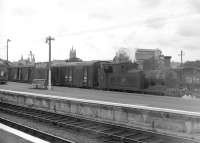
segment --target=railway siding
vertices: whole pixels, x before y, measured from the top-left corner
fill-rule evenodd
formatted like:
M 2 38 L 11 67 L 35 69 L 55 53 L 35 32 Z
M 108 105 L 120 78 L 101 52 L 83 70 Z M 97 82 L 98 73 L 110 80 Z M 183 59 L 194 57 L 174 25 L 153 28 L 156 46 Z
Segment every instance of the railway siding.
M 194 112 L 189 112 L 183 111 L 158 108 L 144 106 L 123 104 L 117 103 L 88 100 L 71 98 L 54 96 L 50 95 L 45 95 L 33 93 L 22 92 L 12 91 L 0 89 L 0 98 L 1 102 L 11 103 L 13 104 L 20 105 L 28 107 L 50 111 L 63 114 L 68 114 L 85 118 L 102 121 L 124 126 L 140 128 L 161 132 L 169 134 L 192 138 L 196 138 L 196 139 L 200 140 L 200 134 L 199 136 L 200 128 L 200 113 Z

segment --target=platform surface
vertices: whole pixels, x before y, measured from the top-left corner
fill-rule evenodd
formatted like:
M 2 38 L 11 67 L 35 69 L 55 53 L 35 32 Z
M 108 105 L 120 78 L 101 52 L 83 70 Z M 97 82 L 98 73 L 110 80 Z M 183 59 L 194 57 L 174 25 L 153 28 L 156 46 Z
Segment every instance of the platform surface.
M 161 96 L 142 94 L 129 93 L 119 92 L 106 91 L 90 89 L 86 89 L 63 87 L 53 87 L 53 90 L 49 91 L 48 90 L 36 89 L 31 89 L 31 84 L 17 83 L 13 82 L 9 82 L 5 85 L 0 85 L 0 89 L 19 91 L 35 93 L 46 94 L 50 95 L 68 97 L 81 99 L 94 100 L 112 102 L 125 104 L 140 105 L 169 109 L 173 109 L 186 111 L 193 112 L 200 112 L 200 99 L 184 99 L 176 97 L 171 97 Z

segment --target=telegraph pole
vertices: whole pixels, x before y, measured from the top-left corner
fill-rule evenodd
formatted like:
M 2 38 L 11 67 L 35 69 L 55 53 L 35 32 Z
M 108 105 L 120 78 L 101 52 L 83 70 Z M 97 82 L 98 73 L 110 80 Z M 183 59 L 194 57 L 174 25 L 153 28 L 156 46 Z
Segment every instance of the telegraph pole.
M 180 53 L 181 59 L 181 66 L 182 68 L 183 60 L 183 51 L 181 49 L 181 55 Z
M 49 45 L 49 57 L 48 70 L 48 90 L 51 90 L 51 41 L 54 40 L 56 40 L 50 36 L 49 35 L 46 39 L 46 43 L 50 44 Z
M 7 64 L 8 62 L 8 43 L 12 40 L 8 39 L 7 39 Z
M 181 62 L 180 67 L 184 66 L 183 65 L 183 57 L 184 55 L 182 49 L 181 52 L 179 55 L 181 58 Z
M 181 57 L 181 63 L 180 68 L 181 72 L 180 70 L 180 76 L 181 84 L 183 84 L 183 51 L 181 49 L 181 52 L 179 56 Z

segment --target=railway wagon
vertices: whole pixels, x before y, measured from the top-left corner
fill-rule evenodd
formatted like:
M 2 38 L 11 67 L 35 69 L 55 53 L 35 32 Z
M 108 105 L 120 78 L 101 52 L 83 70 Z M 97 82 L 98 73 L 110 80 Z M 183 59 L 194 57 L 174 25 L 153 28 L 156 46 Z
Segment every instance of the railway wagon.
M 10 66 L 8 70 L 9 72 L 9 81 L 13 81 L 22 82 L 28 83 L 32 81 L 33 77 L 34 65 L 25 65 L 27 66 L 22 65 L 19 65 L 15 66 Z
M 134 63 L 126 63 L 116 64 L 111 63 L 107 64 L 104 64 L 103 69 L 104 67 L 104 70 L 103 77 L 100 83 L 100 88 L 105 89 L 113 90 L 126 91 L 142 91 L 144 88 L 145 77 L 143 71 L 138 70 L 138 65 Z
M 83 62 L 67 62 L 61 65 L 60 64 L 54 65 L 52 67 L 52 81 L 53 85 L 71 86 L 76 87 L 77 87 L 96 88 L 98 85 L 98 69 L 100 64 L 104 62 L 102 61 L 87 61 Z
M 8 71 L 8 80 L 11 81 L 18 81 L 19 80 L 18 67 L 16 66 L 9 66 Z
M 71 86 L 76 87 L 93 88 L 113 90 L 130 91 L 139 91 L 144 89 L 144 76 L 143 72 L 138 70 L 137 64 L 132 63 L 128 63 L 114 64 L 108 61 L 95 61 L 73 62 L 68 62 L 62 61 L 64 62 L 52 63 L 51 69 L 52 71 L 51 77 L 52 79 L 52 84 L 58 86 Z M 40 62 L 42 63 L 37 63 L 32 66 L 13 66 L 9 68 L 9 80 L 13 81 L 22 82 L 32 82 L 33 79 L 46 79 L 46 85 L 48 81 L 48 62 Z
M 0 82 L 1 84 L 5 84 L 7 82 L 8 78 L 8 69 L 6 68 L 8 68 L 7 64 L 3 61 L 0 61 Z
M 65 84 L 65 76 L 67 73 L 67 67 L 66 69 L 67 65 L 67 62 L 63 61 L 62 62 L 54 63 L 52 63 L 51 68 L 51 73 L 52 71 L 51 78 L 52 84 L 58 86 L 64 86 Z
M 33 77 L 34 65 L 28 65 L 20 67 L 19 68 L 20 82 L 23 82 L 28 83 L 32 82 Z
M 38 63 L 29 65 L 13 65 L 9 66 L 8 70 L 9 72 L 9 81 L 22 82 L 31 83 L 33 79 L 47 79 L 48 75 L 47 66 L 48 66 L 47 62 L 40 62 L 42 63 Z
M 21 73 L 22 73 L 21 77 L 21 81 L 24 82 L 28 82 L 26 83 L 30 82 L 28 83 L 32 82 L 33 78 L 34 70 L 34 66 L 32 65 L 28 66 L 26 66 L 22 68 L 21 69 Z

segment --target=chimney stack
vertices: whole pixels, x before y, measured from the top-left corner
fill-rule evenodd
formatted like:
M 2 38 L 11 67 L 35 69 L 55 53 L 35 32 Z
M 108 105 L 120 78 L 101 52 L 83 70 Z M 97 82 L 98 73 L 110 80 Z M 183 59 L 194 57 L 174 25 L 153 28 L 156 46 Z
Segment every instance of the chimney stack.
M 164 56 L 164 64 L 165 68 L 170 68 L 171 66 L 171 56 Z

